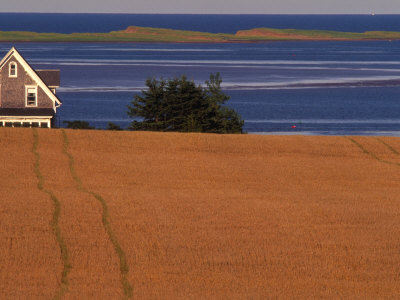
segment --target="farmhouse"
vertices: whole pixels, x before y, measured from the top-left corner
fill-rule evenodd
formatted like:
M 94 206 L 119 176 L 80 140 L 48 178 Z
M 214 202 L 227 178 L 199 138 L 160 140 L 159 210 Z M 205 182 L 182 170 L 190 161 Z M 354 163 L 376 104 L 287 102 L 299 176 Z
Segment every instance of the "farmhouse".
M 56 109 L 61 106 L 61 102 L 56 95 L 56 89 L 60 84 L 60 70 L 34 70 L 18 51 L 13 47 L 0 62 L 0 126 L 17 127 L 44 127 L 51 128 L 55 123 Z

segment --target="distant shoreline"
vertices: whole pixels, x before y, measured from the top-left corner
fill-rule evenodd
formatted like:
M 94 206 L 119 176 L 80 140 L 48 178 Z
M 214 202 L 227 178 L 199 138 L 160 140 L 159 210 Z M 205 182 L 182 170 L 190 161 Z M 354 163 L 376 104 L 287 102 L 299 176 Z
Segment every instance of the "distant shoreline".
M 177 30 L 160 28 L 130 26 L 124 30 L 118 31 L 112 31 L 108 33 L 73 33 L 69 34 L 55 33 L 41 33 L 26 31 L 0 31 L 0 42 L 103 42 L 110 42 L 177 43 L 252 43 L 282 41 L 363 41 L 380 40 L 385 41 L 400 40 L 400 32 L 384 31 L 369 31 L 361 33 L 320 30 L 277 29 L 269 28 L 256 28 L 248 30 L 239 30 L 235 34 L 223 33 L 213 33 L 194 31 Z

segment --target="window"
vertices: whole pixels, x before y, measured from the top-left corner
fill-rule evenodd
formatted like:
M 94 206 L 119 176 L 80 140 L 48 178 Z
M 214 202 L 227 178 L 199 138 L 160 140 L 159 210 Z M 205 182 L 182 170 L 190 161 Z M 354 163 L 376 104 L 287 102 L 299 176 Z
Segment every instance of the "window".
M 9 65 L 9 77 L 17 77 L 17 64 L 15 62 L 11 62 Z
M 26 87 L 26 106 L 37 106 L 37 87 Z

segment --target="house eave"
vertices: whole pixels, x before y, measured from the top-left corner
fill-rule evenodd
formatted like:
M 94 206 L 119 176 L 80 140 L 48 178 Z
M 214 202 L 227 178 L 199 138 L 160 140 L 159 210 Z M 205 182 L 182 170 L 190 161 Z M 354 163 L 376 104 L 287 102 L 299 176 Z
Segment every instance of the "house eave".
M 1 116 L 0 114 L 0 120 L 9 119 L 19 119 L 17 120 L 22 119 L 50 119 L 54 117 L 52 116 Z

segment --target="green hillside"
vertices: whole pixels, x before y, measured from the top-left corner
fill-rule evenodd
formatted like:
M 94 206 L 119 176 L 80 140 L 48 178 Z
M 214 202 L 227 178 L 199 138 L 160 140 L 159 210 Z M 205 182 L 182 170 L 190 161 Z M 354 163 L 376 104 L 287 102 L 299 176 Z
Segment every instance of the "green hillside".
M 260 28 L 239 31 L 235 34 L 219 33 L 218 34 L 203 32 L 144 27 L 130 26 L 126 30 L 118 31 L 112 31 L 108 33 L 73 33 L 69 34 L 51 33 L 40 33 L 24 31 L 0 31 L 0 41 L 15 42 L 171 42 L 194 43 L 198 42 L 207 43 L 244 42 L 251 42 L 281 40 L 387 40 L 400 39 L 400 32 L 372 31 L 361 33 L 314 30 L 282 29 Z

